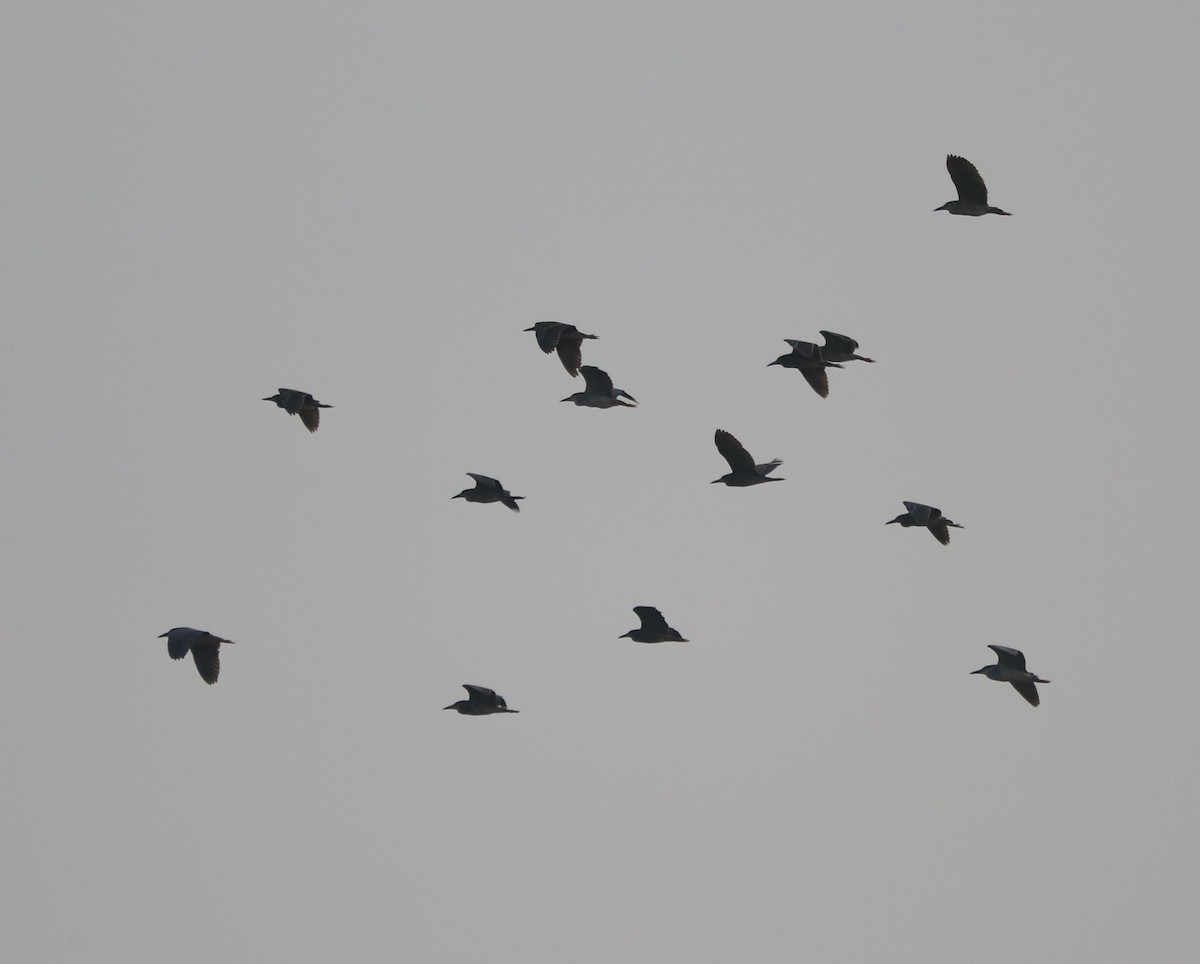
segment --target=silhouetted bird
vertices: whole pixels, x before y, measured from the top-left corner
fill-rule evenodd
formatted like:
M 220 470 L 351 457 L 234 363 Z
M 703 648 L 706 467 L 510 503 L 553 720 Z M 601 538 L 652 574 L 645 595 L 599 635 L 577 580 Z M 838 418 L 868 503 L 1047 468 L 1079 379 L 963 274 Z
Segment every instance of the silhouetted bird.
M 736 438 L 726 431 L 718 429 L 715 433 L 714 441 L 719 452 L 730 465 L 731 472 L 712 482 L 712 484 L 723 483 L 728 486 L 742 487 L 767 482 L 784 480 L 781 478 L 767 476 L 783 463 L 777 459 L 768 463 L 756 465 L 748 452 Z
M 920 526 L 927 527 L 937 540 L 944 545 L 948 545 L 950 539 L 948 527 L 962 528 L 962 526 L 944 517 L 939 509 L 914 502 L 904 501 L 907 512 L 891 520 L 887 524 L 899 523 L 904 527 Z
M 168 638 L 168 653 L 171 658 L 176 660 L 184 658 L 190 650 L 199 673 L 206 683 L 213 684 L 217 681 L 219 673 L 219 648 L 222 643 L 233 644 L 231 640 L 221 638 L 204 631 L 186 627 L 179 627 L 171 629 L 157 638 Z
M 584 365 L 578 369 L 585 379 L 585 390 L 574 394 L 560 401 L 572 402 L 577 406 L 603 408 L 620 407 L 635 407 L 620 399 L 625 398 L 636 404 L 636 399 L 622 389 L 615 389 L 610 376 L 599 368 Z
M 784 341 L 792 346 L 792 351 L 779 357 L 767 366 L 777 365 L 798 370 L 818 395 L 824 399 L 829 395 L 828 377 L 826 371 L 828 367 L 844 367 L 842 365 L 825 359 L 821 348 L 814 343 L 788 339 Z
M 559 358 L 567 372 L 573 377 L 578 374 L 581 362 L 581 343 L 583 339 L 595 339 L 599 336 L 582 333 L 573 325 L 551 321 L 541 321 L 524 331 L 534 331 L 539 347 L 547 354 L 556 350 Z
M 633 610 L 641 622 L 640 628 L 632 630 L 618 638 L 629 638 L 637 642 L 646 643 L 656 643 L 674 641 L 688 642 L 676 629 L 669 626 L 659 610 L 650 606 L 634 606 Z
M 307 393 L 280 387 L 277 394 L 264 400 L 274 402 L 280 407 L 292 415 L 299 415 L 306 428 L 311 432 L 316 432 L 319 426 L 319 409 L 333 406 L 320 403 L 314 400 L 313 396 Z
M 989 205 L 987 188 L 976 167 L 967 159 L 954 155 L 947 155 L 946 166 L 958 193 L 958 199 L 947 202 L 934 211 L 945 210 L 954 215 L 980 216 L 986 214 L 1009 215 L 1006 211 Z
M 467 691 L 469 698 L 465 700 L 460 700 L 444 708 L 448 710 L 452 709 L 463 715 L 487 715 L 497 713 L 515 713 L 520 712 L 508 708 L 505 700 L 493 690 L 472 684 L 462 684 Z
M 874 359 L 856 354 L 859 346 L 857 341 L 847 336 L 824 330 L 818 332 L 825 338 L 825 344 L 819 348 L 822 360 L 833 363 L 860 360 L 870 363 L 874 363 Z
M 969 675 L 982 674 L 994 681 L 1009 682 L 1025 700 L 1036 708 L 1041 701 L 1035 683 L 1049 683 L 1049 680 L 1042 679 L 1027 671 L 1024 654 L 1018 650 L 1004 646 L 987 644 L 998 656 L 998 663 L 974 671 Z
M 520 508 L 515 501 L 525 497 L 514 496 L 505 489 L 498 480 L 479 474 L 470 472 L 465 473 L 476 480 L 475 488 L 466 489 L 451 498 L 464 498 L 469 502 L 484 503 L 501 502 L 515 512 L 519 512 Z

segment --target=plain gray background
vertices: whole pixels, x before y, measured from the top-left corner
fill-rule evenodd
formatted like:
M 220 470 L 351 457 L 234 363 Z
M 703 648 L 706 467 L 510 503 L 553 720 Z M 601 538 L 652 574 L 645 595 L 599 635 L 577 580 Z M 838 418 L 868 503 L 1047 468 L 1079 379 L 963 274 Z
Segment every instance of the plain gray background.
M 1179 962 L 1197 959 L 1196 777 L 1197 301 L 1195 12 L 1181 4 L 700 4 L 206 3 L 9 3 L 3 15 L 3 511 L 1 928 L 11 961 L 494 961 Z M 582 410 L 558 401 L 581 387 L 521 329 L 548 318 L 600 335 L 583 353 L 643 403 L 637 410 Z M 827 401 L 769 360 L 822 327 L 854 335 L 877 363 L 833 372 Z M 951 151 L 975 161 L 1008 218 L 933 214 L 954 192 L 943 163 Z M 159 633 L 183 624 L 229 636 L 218 686 L 168 658 Z M 992 660 L 987 642 L 1019 647 L 1049 684 L 1036 711 L 1009 688 L 967 674 Z M 788 481 L 743 491 L 707 484 L 728 470 L 711 441 L 722 426 Z M 931 503 L 965 526 L 944 549 L 925 532 L 885 526 L 907 499 Z M 656 605 L 692 642 L 648 647 L 623 640 L 637 604 Z M 442 711 L 467 681 L 496 688 L 521 715 L 473 719 Z M 473 471 L 495 476 L 525 500 L 521 514 L 452 500 Z M 285 385 L 334 405 L 316 435 L 262 399 Z

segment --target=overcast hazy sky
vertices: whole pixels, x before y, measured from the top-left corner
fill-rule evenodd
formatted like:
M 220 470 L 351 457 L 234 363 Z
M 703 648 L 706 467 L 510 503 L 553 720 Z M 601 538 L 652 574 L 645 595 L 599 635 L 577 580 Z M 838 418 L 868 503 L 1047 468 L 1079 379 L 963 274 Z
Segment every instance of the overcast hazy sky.
M 453 961 L 469 955 L 510 962 L 1188 962 L 1198 959 L 1197 412 L 1197 13 L 1183 4 L 726 4 L 205 3 L 8 3 L 2 16 L 4 233 L 1 283 L 4 517 L 0 927 L 8 960 L 30 962 Z M 581 387 L 521 329 L 548 318 L 600 335 L 583 352 L 643 404 L 599 412 L 558 402 Z M 833 372 L 827 401 L 769 360 L 822 328 L 853 334 L 876 363 Z M 950 151 L 974 160 L 1009 219 L 933 213 L 955 194 L 943 164 Z M 727 470 L 711 440 L 721 426 L 762 461 L 779 456 L 785 483 L 741 490 L 708 484 Z M 1035 711 L 1010 688 L 968 673 L 992 661 L 988 642 L 1019 647 L 1048 684 Z M 183 624 L 230 637 L 213 688 L 156 636 Z M 907 499 L 931 503 L 965 526 L 944 549 L 925 532 L 885 526 Z M 468 681 L 496 688 L 521 715 L 471 719 L 442 711 Z M 623 640 L 637 604 L 657 605 L 691 643 L 649 646 Z M 524 500 L 521 513 L 451 500 L 472 471 L 496 476 Z M 316 436 L 263 399 L 285 385 L 333 404 Z

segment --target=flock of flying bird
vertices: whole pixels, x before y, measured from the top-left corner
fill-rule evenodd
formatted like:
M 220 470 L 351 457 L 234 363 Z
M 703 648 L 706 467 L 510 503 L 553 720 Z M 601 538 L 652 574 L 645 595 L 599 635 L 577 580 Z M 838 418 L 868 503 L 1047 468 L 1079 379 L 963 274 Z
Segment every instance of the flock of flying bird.
M 570 376 L 583 375 L 585 388 L 561 400 L 592 408 L 636 407 L 637 399 L 615 386 L 609 374 L 596 367 L 582 364 L 582 342 L 598 336 L 581 332 L 572 324 L 544 320 L 525 330 L 534 333 L 540 349 L 547 354 L 555 352 Z M 785 338 L 791 350 L 768 365 L 796 369 L 821 398 L 829 397 L 828 368 L 843 368 L 848 361 L 875 362 L 858 353 L 858 341 L 835 332 L 823 331 L 824 345 Z M 967 216 L 1006 215 L 1010 213 L 989 205 L 986 185 L 973 164 L 961 156 L 947 155 L 946 165 L 959 197 L 934 210 Z M 729 432 L 717 428 L 714 439 L 717 450 L 729 465 L 730 472 L 712 481 L 736 488 L 783 480 L 770 474 L 783 463 L 777 459 L 757 465 L 745 447 Z M 168 639 L 168 655 L 180 660 L 190 652 L 203 680 L 212 685 L 219 676 L 219 646 L 234 642 L 190 627 L 175 627 L 159 637 Z M 1009 682 L 1023 698 L 1036 708 L 1040 701 L 1035 683 L 1049 683 L 1026 669 L 1024 653 L 1010 647 L 989 644 L 999 661 L 972 672 L 996 681 Z M 962 528 L 934 507 L 905 500 L 906 512 L 886 523 L 927 528 L 942 546 L 950 544 L 949 528 Z M 634 606 L 641 625 L 619 637 L 643 643 L 688 642 L 677 629 L 671 628 L 657 607 Z M 321 409 L 333 407 L 319 402 L 306 392 L 283 388 L 266 399 L 292 415 L 298 415 L 310 433 L 318 431 Z M 516 713 L 496 691 L 472 684 L 463 684 L 469 697 L 445 707 L 464 715 Z M 500 503 L 519 513 L 518 499 L 496 479 L 468 471 L 475 484 L 452 497 L 478 503 Z

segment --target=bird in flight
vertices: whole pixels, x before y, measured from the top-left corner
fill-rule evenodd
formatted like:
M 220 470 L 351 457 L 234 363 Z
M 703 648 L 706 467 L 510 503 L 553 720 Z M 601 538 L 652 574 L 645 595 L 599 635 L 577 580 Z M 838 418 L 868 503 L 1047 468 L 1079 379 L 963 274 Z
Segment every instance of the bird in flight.
M 985 183 L 974 164 L 962 157 L 955 155 L 947 155 L 946 166 L 958 193 L 958 199 L 947 202 L 934 211 L 945 210 L 954 215 L 979 216 L 987 214 L 1010 215 L 1010 213 L 988 204 L 988 191 Z
M 718 429 L 715 433 L 714 440 L 718 451 L 729 464 L 731 471 L 717 480 L 713 480 L 712 484 L 722 483 L 728 486 L 742 487 L 775 481 L 782 481 L 783 478 L 769 477 L 769 473 L 782 464 L 781 460 L 776 459 L 768 463 L 755 464 L 750 454 L 733 435 L 724 430 Z
M 577 376 L 581 363 L 581 344 L 584 339 L 595 339 L 599 336 L 582 333 L 573 325 L 551 321 L 542 321 L 524 330 L 534 332 L 537 342 L 544 353 L 556 352 L 566 371 L 573 377 Z
M 650 606 L 634 606 L 633 610 L 640 620 L 641 626 L 624 634 L 620 638 L 629 638 L 637 642 L 646 643 L 657 643 L 673 641 L 687 642 L 679 631 L 669 626 L 659 610 Z
M 464 498 L 467 502 L 484 503 L 501 502 L 515 512 L 519 512 L 520 508 L 516 501 L 525 497 L 514 496 L 495 479 L 476 473 L 468 472 L 467 474 L 475 480 L 476 484 L 473 488 L 465 489 L 451 498 Z
M 463 715 L 488 715 L 496 713 L 518 713 L 519 711 L 508 708 L 504 698 L 491 689 L 471 684 L 462 684 L 468 695 L 468 699 L 458 701 L 443 708 L 447 710 L 452 709 Z
M 280 407 L 292 415 L 299 415 L 303 424 L 311 433 L 315 433 L 319 427 L 320 409 L 334 407 L 316 401 L 311 394 L 284 388 L 279 388 L 277 394 L 262 400 L 274 402 Z
M 219 648 L 222 643 L 233 644 L 232 640 L 221 638 L 202 630 L 186 627 L 176 627 L 159 636 L 168 639 L 168 655 L 175 660 L 181 659 L 191 652 L 196 666 L 203 680 L 210 685 L 217 682 L 220 668 L 219 661 Z
M 576 406 L 593 407 L 605 409 L 615 407 L 635 407 L 637 400 L 623 390 L 614 388 L 612 380 L 607 373 L 595 366 L 580 366 L 579 371 L 585 379 L 585 389 L 561 400 L 563 402 L 573 402 Z M 622 398 L 629 399 L 629 402 L 621 401 Z
M 1009 682 L 1025 700 L 1035 707 L 1039 706 L 1040 700 L 1035 683 L 1050 683 L 1026 670 L 1025 656 L 1021 651 L 1006 646 L 987 644 L 997 654 L 998 662 L 975 671 L 969 675 L 981 674 L 994 681 Z
M 942 545 L 948 545 L 950 540 L 948 527 L 962 528 L 962 526 L 944 517 L 939 509 L 918 503 L 908 501 L 904 501 L 907 512 L 891 520 L 887 524 L 899 523 L 902 527 L 921 526 L 926 527 Z
M 830 367 L 842 368 L 843 366 L 835 361 L 825 359 L 822 348 L 814 343 L 790 339 L 784 339 L 793 349 L 788 353 L 780 356 L 766 367 L 777 365 L 798 370 L 815 392 L 822 398 L 828 397 L 829 387 L 826 369 Z

